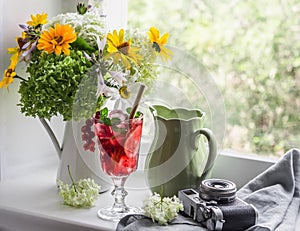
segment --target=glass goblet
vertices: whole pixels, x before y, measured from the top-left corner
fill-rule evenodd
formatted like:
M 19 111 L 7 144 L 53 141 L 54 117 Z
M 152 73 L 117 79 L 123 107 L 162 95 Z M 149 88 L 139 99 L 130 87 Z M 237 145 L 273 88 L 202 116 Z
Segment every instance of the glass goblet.
M 103 219 L 107 220 L 118 221 L 127 214 L 140 213 L 141 209 L 134 207 L 130 207 L 125 204 L 125 198 L 128 194 L 124 187 L 124 185 L 129 175 L 136 170 L 138 161 L 141 136 L 142 134 L 143 116 L 123 121 L 119 121 L 115 124 L 113 119 L 110 125 L 96 121 L 94 125 L 96 137 L 98 137 L 98 147 L 101 165 L 104 172 L 111 177 L 114 185 L 114 189 L 111 194 L 114 196 L 114 202 L 112 206 L 103 208 L 98 211 L 98 216 Z

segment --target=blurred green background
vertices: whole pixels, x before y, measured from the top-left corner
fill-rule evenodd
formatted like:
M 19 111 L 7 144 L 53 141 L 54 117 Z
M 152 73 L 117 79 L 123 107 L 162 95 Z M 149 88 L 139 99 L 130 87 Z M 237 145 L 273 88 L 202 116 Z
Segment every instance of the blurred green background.
M 155 26 L 162 32 L 170 32 L 169 44 L 188 51 L 193 55 L 208 69 L 221 91 L 225 101 L 227 122 L 223 148 L 233 150 L 240 153 L 253 153 L 264 155 L 280 156 L 292 147 L 300 147 L 300 24 L 300 0 L 292 0 L 188 0 L 164 1 L 160 0 L 128 0 L 129 18 L 128 25 L 131 29 L 136 27 L 147 30 L 151 26 Z

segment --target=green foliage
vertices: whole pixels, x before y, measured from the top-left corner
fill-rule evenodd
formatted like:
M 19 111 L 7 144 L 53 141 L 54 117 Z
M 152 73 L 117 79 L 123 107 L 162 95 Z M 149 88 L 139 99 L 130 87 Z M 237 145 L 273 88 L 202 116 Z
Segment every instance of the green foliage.
M 87 11 L 88 10 L 84 3 L 78 3 L 76 7 L 77 8 L 77 12 L 81 15 L 84 15 Z
M 300 42 L 299 38 L 300 30 L 299 24 L 300 20 L 300 2 L 296 0 L 281 1 L 277 0 L 253 0 L 235 1 L 231 0 L 219 1 L 215 0 L 191 1 L 180 0 L 171 2 L 155 0 L 151 1 L 139 0 L 131 0 L 129 4 L 129 26 L 140 26 L 156 25 L 159 29 L 170 31 L 170 43 L 184 49 L 188 50 L 200 60 L 213 74 L 222 91 L 226 106 L 228 126 L 225 139 L 225 148 L 234 148 L 241 151 L 280 155 L 293 146 L 299 146 L 300 137 L 299 132 L 300 117 L 299 113 L 300 103 L 299 99 L 300 93 Z M 137 15 L 143 15 L 142 19 Z
M 90 51 L 92 52 L 96 50 L 96 49 L 92 47 L 83 39 L 79 37 L 77 37 L 76 41 L 71 44 L 71 46 L 79 50 L 83 50 Z
M 104 102 L 106 98 L 102 95 L 100 95 L 97 100 L 96 94 L 97 92 L 97 73 L 95 72 L 96 66 L 92 66 L 85 74 L 82 79 L 79 85 L 78 86 L 78 90 L 74 92 L 75 98 L 74 96 L 73 107 L 73 119 L 78 120 L 82 118 L 89 118 L 96 112 L 94 111 L 100 110 L 100 109 Z
M 72 117 L 72 110 L 74 98 L 81 80 L 82 80 L 91 64 L 86 60 L 81 51 L 71 50 L 70 56 L 43 53 L 35 51 L 27 68 L 29 76 L 27 81 L 22 81 L 19 90 L 21 97 L 19 105 L 21 108 L 21 112 L 28 116 L 38 117 L 50 119 L 53 116 L 60 114 L 63 116 L 64 120 L 70 120 Z

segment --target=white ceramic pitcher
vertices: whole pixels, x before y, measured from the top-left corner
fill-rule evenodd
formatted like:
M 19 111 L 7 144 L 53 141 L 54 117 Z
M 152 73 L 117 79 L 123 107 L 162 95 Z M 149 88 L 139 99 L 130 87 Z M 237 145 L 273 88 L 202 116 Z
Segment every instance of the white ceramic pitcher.
M 81 127 L 78 123 L 70 121 L 66 122 L 62 144 L 61 147 L 53 131 L 45 119 L 40 118 L 40 120 L 50 137 L 54 145 L 60 160 L 57 175 L 57 179 L 61 180 L 65 183 L 71 184 L 71 180 L 68 171 L 68 164 L 70 167 L 70 171 L 74 180 L 77 181 L 81 179 L 88 178 L 94 179 L 97 184 L 101 186 L 100 191 L 101 192 L 107 191 L 111 186 L 111 179 L 102 171 L 98 154 L 97 148 L 94 153 L 85 151 L 81 147 L 81 142 L 79 142 L 80 132 L 80 127 Z

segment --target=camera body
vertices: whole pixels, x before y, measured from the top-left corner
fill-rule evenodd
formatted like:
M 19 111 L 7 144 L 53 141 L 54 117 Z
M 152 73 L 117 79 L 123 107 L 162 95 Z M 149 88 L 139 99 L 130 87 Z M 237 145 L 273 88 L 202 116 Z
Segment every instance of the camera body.
M 184 209 L 184 213 L 203 225 L 209 230 L 224 231 L 242 231 L 256 224 L 257 220 L 257 212 L 254 206 L 245 202 L 236 196 L 236 185 L 230 181 L 219 179 L 209 179 L 201 182 L 199 189 L 199 192 L 193 189 L 186 189 L 178 191 L 178 198 L 182 201 Z

